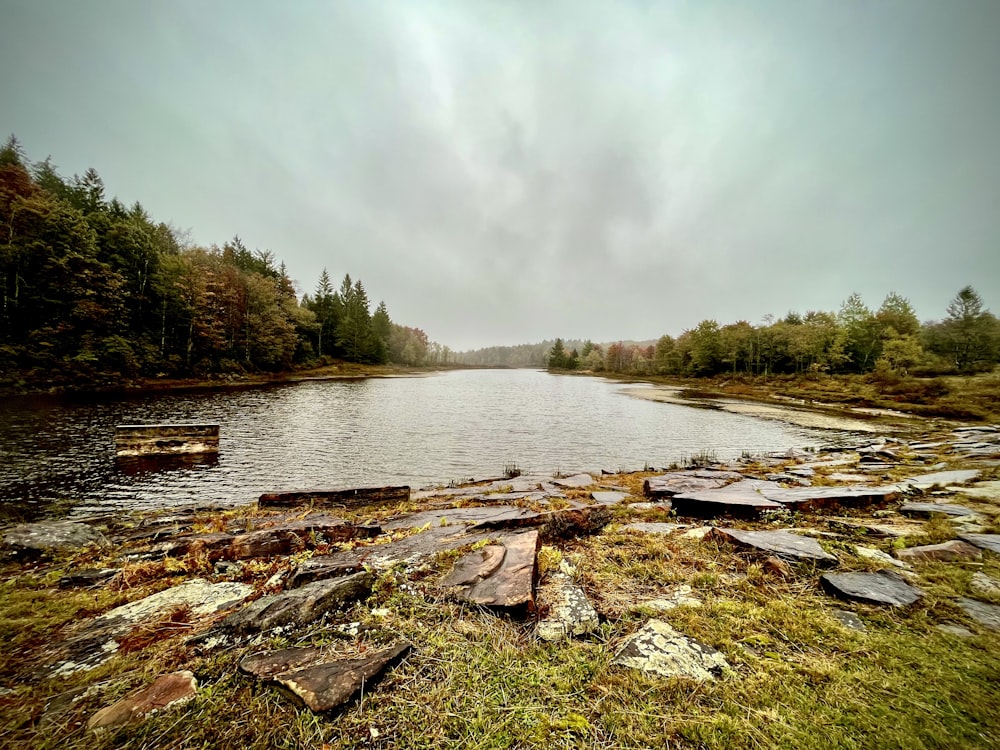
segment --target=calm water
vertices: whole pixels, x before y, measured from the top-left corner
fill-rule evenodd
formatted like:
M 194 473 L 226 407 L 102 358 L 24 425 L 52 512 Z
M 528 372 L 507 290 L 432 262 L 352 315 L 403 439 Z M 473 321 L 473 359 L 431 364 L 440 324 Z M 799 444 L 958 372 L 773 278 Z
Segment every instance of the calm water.
M 11 399 L 0 408 L 0 507 L 8 517 L 34 517 L 59 508 L 79 513 L 114 508 L 145 508 L 194 503 L 245 504 L 265 491 L 296 488 L 410 484 L 414 487 L 472 477 L 498 476 L 511 461 L 527 472 L 639 469 L 646 463 L 661 467 L 708 449 L 721 459 L 736 457 L 744 450 L 768 451 L 835 443 L 849 439 L 847 434 L 788 426 L 778 422 L 644 400 L 623 395 L 619 383 L 592 378 L 557 376 L 530 370 L 460 371 L 417 378 L 308 382 L 234 392 L 163 394 L 91 403 Z M 222 426 L 218 460 L 149 466 L 116 463 L 113 446 L 114 425 L 159 422 L 217 422 Z

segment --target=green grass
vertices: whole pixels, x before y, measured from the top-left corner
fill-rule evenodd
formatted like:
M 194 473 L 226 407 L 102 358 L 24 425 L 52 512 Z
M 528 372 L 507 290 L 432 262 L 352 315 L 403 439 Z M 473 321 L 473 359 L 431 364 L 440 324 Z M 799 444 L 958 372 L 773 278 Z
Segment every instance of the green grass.
M 170 632 L 141 652 L 122 654 L 92 672 L 52 680 L 40 666 L 48 649 L 84 617 L 168 583 L 171 579 L 135 575 L 136 587 L 124 592 L 53 590 L 61 567 L 9 576 L 0 589 L 3 687 L 11 691 L 0 696 L 0 747 L 77 748 L 439 748 L 575 747 L 768 748 L 980 748 L 1000 745 L 1000 636 L 977 627 L 953 602 L 970 593 L 970 578 L 977 569 L 1000 578 L 1000 560 L 988 553 L 978 565 L 932 564 L 917 568 L 926 599 L 906 611 L 845 604 L 823 594 L 812 566 L 795 566 L 788 581 L 769 573 L 757 559 L 720 544 L 625 532 L 611 528 L 603 534 L 544 547 L 541 558 L 547 572 L 564 560 L 576 567 L 579 580 L 605 619 L 590 638 L 549 645 L 534 638 L 532 624 L 440 598 L 433 584 L 452 558 L 445 556 L 416 573 L 397 568 L 382 574 L 371 598 L 336 616 L 335 622 L 362 621 L 369 629 L 358 640 L 324 625 L 204 654 Z M 415 650 L 377 685 L 337 715 L 315 716 L 276 687 L 241 675 L 236 668 L 243 657 L 263 649 L 314 644 L 348 655 L 381 647 L 401 637 L 411 640 Z M 656 614 L 680 631 L 722 651 L 732 666 L 718 681 L 703 683 L 654 677 L 610 664 L 623 639 L 640 628 L 652 613 L 641 603 L 688 584 L 704 604 Z M 196 699 L 128 727 L 93 736 L 82 727 L 95 711 L 161 675 L 182 668 L 192 669 L 201 684 Z M 868 569 L 871 563 L 852 556 L 849 543 L 823 540 L 823 546 L 842 557 L 841 569 Z M 856 612 L 868 626 L 863 634 L 845 628 L 830 615 L 835 606 Z M 940 622 L 958 622 L 977 633 L 973 638 L 959 639 L 936 630 Z M 946 533 L 939 520 L 924 525 L 927 538 Z M 251 575 L 256 584 L 274 571 L 269 565 Z

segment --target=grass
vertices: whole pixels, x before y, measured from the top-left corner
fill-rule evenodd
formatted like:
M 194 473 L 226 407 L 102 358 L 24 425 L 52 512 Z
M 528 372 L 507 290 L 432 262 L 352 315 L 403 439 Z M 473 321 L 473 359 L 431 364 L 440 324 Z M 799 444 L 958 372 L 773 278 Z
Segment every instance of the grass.
M 685 748 L 979 748 L 1000 745 L 1000 636 L 976 626 L 954 602 L 971 594 L 971 577 L 978 570 L 1000 579 L 1000 559 L 987 553 L 978 564 L 930 564 L 916 568 L 926 596 L 905 611 L 847 604 L 823 595 L 813 566 L 795 566 L 787 579 L 768 571 L 757 558 L 716 542 L 628 532 L 612 525 L 601 535 L 545 545 L 538 556 L 543 577 L 568 562 L 603 617 L 599 630 L 588 638 L 553 644 L 536 639 L 532 623 L 443 599 L 433 584 L 463 549 L 411 571 L 401 565 L 380 575 L 372 596 L 323 624 L 210 652 L 183 641 L 194 625 L 186 611 L 171 612 L 131 632 L 122 651 L 99 669 L 58 679 L 46 676 L 46 652 L 82 619 L 176 582 L 184 567 L 221 581 L 197 561 L 133 564 L 107 590 L 55 590 L 63 570 L 84 560 L 58 560 L 28 571 L 8 567 L 0 592 L 0 675 L 0 747 L 77 748 L 357 748 L 658 747 Z M 315 716 L 276 687 L 239 674 L 238 663 L 253 652 L 296 645 L 324 645 L 345 657 L 380 648 L 403 636 L 415 645 L 409 657 L 339 714 Z M 611 664 L 619 645 L 652 615 L 723 653 L 732 668 L 710 683 L 653 677 Z M 166 672 L 191 668 L 201 685 L 196 698 L 135 725 L 94 735 L 82 729 L 91 714 Z M 666 596 L 684 584 L 704 603 L 655 614 L 643 602 Z M 823 540 L 822 545 L 841 559 L 841 570 L 873 569 L 872 562 L 854 556 L 850 540 Z M 247 562 L 237 576 L 258 588 L 287 561 Z M 907 543 L 925 543 L 951 534 L 950 521 L 935 518 Z M 868 625 L 865 633 L 848 630 L 830 614 L 834 607 L 853 610 Z M 939 622 L 961 623 L 977 634 L 962 640 L 935 629 Z M 619 506 L 615 521 L 664 517 L 661 508 L 635 514 Z M 612 478 L 639 497 L 643 473 Z M 361 636 L 349 638 L 332 626 L 358 620 L 365 628 Z

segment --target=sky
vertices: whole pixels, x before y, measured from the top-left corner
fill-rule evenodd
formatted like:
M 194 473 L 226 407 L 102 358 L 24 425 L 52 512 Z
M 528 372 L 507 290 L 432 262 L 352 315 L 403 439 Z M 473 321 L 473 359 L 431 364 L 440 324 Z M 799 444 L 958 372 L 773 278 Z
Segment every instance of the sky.
M 770 314 L 837 309 L 855 291 L 874 309 L 891 290 L 908 297 L 922 320 L 943 318 L 950 298 L 971 283 L 995 313 L 1000 313 L 1000 1 L 899 0 L 448 2 L 189 0 L 0 0 L 0 137 L 15 134 L 33 161 L 50 156 L 64 177 L 95 167 L 111 194 L 186 232 L 190 242 L 209 247 L 239 235 L 248 247 L 273 251 L 303 293 L 313 291 L 324 267 L 337 285 L 345 273 L 362 280 L 373 302 L 384 299 L 395 322 L 418 327 L 454 350 L 564 338 L 646 340 L 692 328 L 704 319 L 758 323 Z

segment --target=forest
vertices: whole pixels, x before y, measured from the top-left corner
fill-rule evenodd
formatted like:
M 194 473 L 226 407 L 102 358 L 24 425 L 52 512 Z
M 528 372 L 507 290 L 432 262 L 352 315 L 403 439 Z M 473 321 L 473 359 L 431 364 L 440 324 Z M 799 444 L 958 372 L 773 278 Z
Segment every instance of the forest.
M 1000 360 L 1000 322 L 986 307 L 979 293 L 967 285 L 948 303 L 944 320 L 920 323 L 909 300 L 892 291 L 877 310 L 870 309 L 857 293 L 850 295 L 838 312 L 791 312 L 778 321 L 769 316 L 757 326 L 743 320 L 721 326 L 716 320 L 705 320 L 675 338 L 665 334 L 654 344 L 643 345 L 616 343 L 601 345 L 587 341 L 571 349 L 559 338 L 548 351 L 546 366 L 552 370 L 586 369 L 591 371 L 644 375 L 687 376 L 809 374 L 862 374 L 923 375 L 966 374 L 992 370 Z
M 221 246 L 199 247 L 184 241 L 184 233 L 152 218 L 138 201 L 128 207 L 117 198 L 108 199 L 102 179 L 94 168 L 68 179 L 61 176 L 49 158 L 32 164 L 27 158 L 13 135 L 0 150 L 0 284 L 3 296 L 0 312 L 0 386 L 13 389 L 80 388 L 126 384 L 145 377 L 203 378 L 252 372 L 272 372 L 339 361 L 420 365 L 447 357 L 447 350 L 429 341 L 423 330 L 393 323 L 384 302 L 372 309 L 364 284 L 347 274 L 335 289 L 325 268 L 317 288 L 300 300 L 285 267 L 270 250 L 250 250 L 238 236 Z

